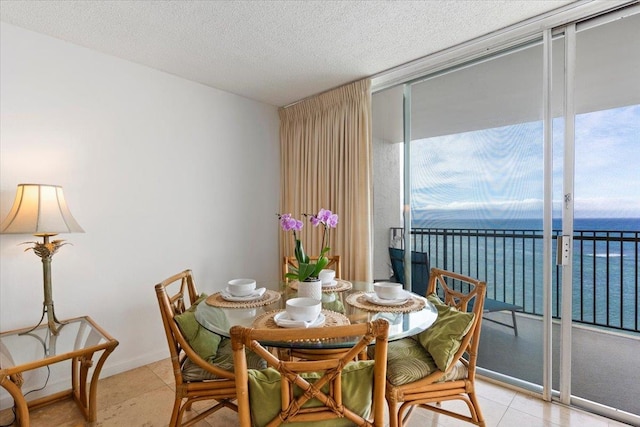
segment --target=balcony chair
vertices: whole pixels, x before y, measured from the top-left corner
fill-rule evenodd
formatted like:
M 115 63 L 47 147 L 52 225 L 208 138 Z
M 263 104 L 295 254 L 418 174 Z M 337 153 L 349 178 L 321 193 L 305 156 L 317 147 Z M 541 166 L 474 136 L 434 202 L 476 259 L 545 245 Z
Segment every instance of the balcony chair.
M 429 276 L 430 267 L 428 254 L 421 252 L 412 252 L 412 291 L 420 295 L 425 295 Z M 485 320 L 513 329 L 516 336 L 518 335 L 516 311 L 521 311 L 523 307 L 518 305 L 509 303 L 495 299 L 485 298 L 484 313 L 507 311 L 511 311 L 511 324 L 498 320 L 485 317 Z M 396 282 L 404 284 L 404 249 L 393 248 L 389 247 L 389 252 L 394 278 Z M 468 307 L 468 311 L 473 311 L 473 300 Z
M 430 269 L 429 253 L 411 251 L 411 256 L 412 268 L 411 272 L 412 292 L 421 295 L 426 295 L 427 285 L 429 281 Z M 394 281 L 404 285 L 405 281 L 404 276 L 404 257 L 405 253 L 403 249 L 389 247 L 389 253 Z
M 191 270 L 185 270 L 157 284 L 155 288 L 169 349 L 175 380 L 175 399 L 169 426 L 190 426 L 205 418 L 224 406 L 237 411 L 237 406 L 234 402 L 236 394 L 230 341 L 208 331 L 199 325 L 195 319 L 195 307 L 205 299 L 206 295 L 198 296 Z M 205 400 L 214 400 L 213 404 L 196 416 L 183 423 L 184 412 L 191 409 L 192 403 Z M 252 354 L 249 364 L 255 367 L 265 366 L 264 362 Z M 169 295 L 168 288 L 174 293 Z M 185 304 L 188 297 L 189 305 Z
M 428 288 L 428 299 L 438 308 L 438 319 L 429 329 L 415 336 L 391 342 L 388 347 L 388 359 L 386 397 L 389 408 L 390 427 L 401 427 L 408 419 L 415 407 L 423 408 L 470 422 L 479 426 L 486 426 L 479 406 L 475 390 L 475 372 L 486 286 L 484 282 L 452 272 L 432 268 Z M 440 402 L 457 399 L 464 400 L 469 410 L 469 415 L 442 408 Z M 451 287 L 454 282 L 463 283 L 468 286 L 469 291 L 465 293 L 456 291 Z M 474 300 L 474 310 L 467 313 L 467 306 Z
M 362 426 L 384 426 L 384 394 L 387 350 L 388 324 L 385 320 L 379 319 L 372 322 L 333 327 L 323 327 L 304 329 L 255 329 L 233 326 L 230 331 L 234 357 L 240 426 L 245 427 L 277 426 L 283 423 L 297 422 L 336 427 L 357 425 Z M 264 340 L 270 341 L 324 340 L 345 336 L 362 337 L 355 345 L 330 358 L 319 360 L 282 360 L 259 343 Z M 245 360 L 245 349 L 251 349 L 267 361 L 269 368 L 261 370 L 248 369 Z M 353 361 L 355 357 L 375 340 L 375 360 Z

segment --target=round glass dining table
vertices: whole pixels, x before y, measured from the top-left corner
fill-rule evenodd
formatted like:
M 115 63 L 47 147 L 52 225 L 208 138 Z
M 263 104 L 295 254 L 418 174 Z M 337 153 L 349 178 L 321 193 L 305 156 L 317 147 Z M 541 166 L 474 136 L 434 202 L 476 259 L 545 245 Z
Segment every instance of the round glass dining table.
M 336 317 L 346 322 L 341 324 L 366 322 L 382 318 L 390 323 L 388 340 L 392 341 L 417 334 L 429 328 L 437 319 L 437 310 L 427 299 L 414 293 L 409 294 L 416 309 L 403 310 L 397 307 L 381 305 L 361 305 L 362 297 L 356 301 L 354 298 L 373 291 L 373 282 L 341 281 L 351 285 L 349 289 L 334 292 L 329 288 L 323 289 L 323 312 L 328 316 Z M 204 301 L 198 305 L 195 314 L 197 322 L 208 330 L 224 337 L 230 337 L 229 331 L 232 326 L 261 327 L 255 324 L 261 319 L 267 318 L 285 309 L 287 299 L 297 296 L 296 290 L 290 284 L 280 283 L 278 291 L 281 297 L 268 304 L 255 307 L 247 307 L 242 304 L 221 306 L 217 306 Z M 308 349 L 339 349 L 353 346 L 358 337 L 345 337 L 341 339 L 301 342 L 263 342 L 262 344 L 274 347 Z M 269 327 L 278 327 L 271 323 Z

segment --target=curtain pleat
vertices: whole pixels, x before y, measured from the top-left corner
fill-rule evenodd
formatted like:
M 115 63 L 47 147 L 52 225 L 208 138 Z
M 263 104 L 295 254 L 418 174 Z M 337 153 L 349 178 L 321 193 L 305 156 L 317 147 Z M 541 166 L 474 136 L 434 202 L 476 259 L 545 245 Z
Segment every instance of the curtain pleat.
M 305 225 L 300 235 L 306 251 L 309 255 L 318 255 L 321 248 L 322 229 L 313 227 L 301 214 L 315 214 L 322 208 L 328 209 L 339 215 L 339 226 L 330 231 L 330 255 L 341 255 L 342 279 L 362 281 L 370 281 L 372 277 L 372 199 L 371 108 L 370 79 L 365 79 L 280 109 L 281 185 L 280 213 L 290 213 L 295 217 L 303 220 Z M 280 232 L 280 258 L 293 255 L 293 238 L 291 233 Z

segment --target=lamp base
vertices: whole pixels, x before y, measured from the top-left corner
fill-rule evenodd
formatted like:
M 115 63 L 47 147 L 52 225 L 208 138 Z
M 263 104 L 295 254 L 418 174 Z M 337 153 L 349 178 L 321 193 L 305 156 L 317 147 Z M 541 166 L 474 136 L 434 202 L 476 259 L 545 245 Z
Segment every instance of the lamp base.
M 39 323 L 26 333 L 33 331 L 42 324 L 46 312 L 47 316 L 47 322 L 49 330 L 53 335 L 57 335 L 59 328 L 55 325 L 60 325 L 65 324 L 56 318 L 53 303 L 52 295 L 51 272 L 51 265 L 52 257 L 59 248 L 64 245 L 63 240 L 55 240 L 50 242 L 50 236 L 55 236 L 55 234 L 42 234 L 43 242 L 24 242 L 34 244 L 30 249 L 41 258 L 43 267 L 43 276 L 44 298 L 42 315 Z
M 47 303 L 46 301 L 43 305 L 43 309 L 41 318 L 39 322 L 34 327 L 29 330 L 25 332 L 20 334 L 21 335 L 27 334 L 33 331 L 37 328 L 42 324 L 46 313 L 47 317 L 47 325 L 50 332 L 54 335 L 58 335 L 60 328 L 68 322 L 58 320 L 55 314 L 53 302 Z

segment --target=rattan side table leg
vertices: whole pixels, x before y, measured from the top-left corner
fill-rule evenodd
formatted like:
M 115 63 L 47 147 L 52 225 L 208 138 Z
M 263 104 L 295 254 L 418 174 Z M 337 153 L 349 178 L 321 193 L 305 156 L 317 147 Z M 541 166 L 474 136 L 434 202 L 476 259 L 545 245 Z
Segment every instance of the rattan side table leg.
M 8 375 L 1 374 L 0 381 L 0 385 L 11 395 L 14 400 L 16 408 L 16 416 L 20 427 L 29 427 L 30 423 L 27 403 L 22 393 L 22 390 L 10 379 Z
M 90 379 L 88 377 L 88 372 L 93 363 L 93 353 L 88 354 L 77 358 L 73 358 L 72 363 L 72 391 L 74 399 L 83 413 L 87 421 L 94 422 L 97 420 L 97 386 L 101 370 L 108 356 L 115 348 L 119 344 L 115 340 L 112 345 L 105 349 L 96 364 Z M 89 387 L 86 386 L 89 381 Z

